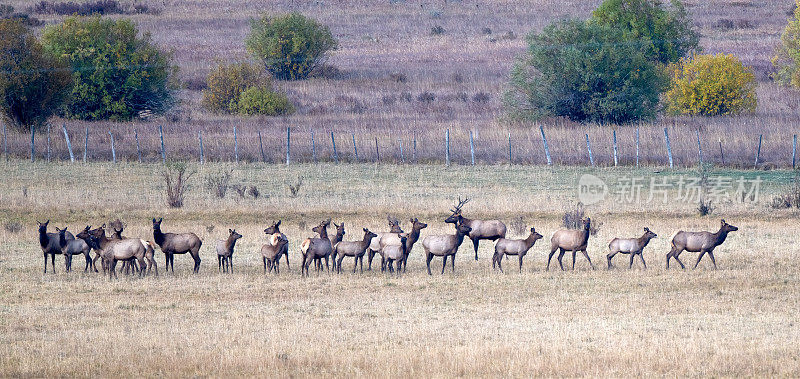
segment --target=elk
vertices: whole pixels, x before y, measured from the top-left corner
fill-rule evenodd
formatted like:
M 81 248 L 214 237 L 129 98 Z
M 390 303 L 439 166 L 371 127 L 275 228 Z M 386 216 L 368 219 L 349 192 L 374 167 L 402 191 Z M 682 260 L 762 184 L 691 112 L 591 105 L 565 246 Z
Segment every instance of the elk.
M 334 221 L 333 225 L 337 228 L 337 232 L 335 236 L 331 240 L 331 246 L 335 246 L 338 243 L 342 241 L 345 234 L 345 230 L 344 223 L 338 224 L 337 225 Z M 334 270 L 336 267 L 335 262 L 337 257 L 336 256 L 336 251 L 332 249 L 331 255 L 332 253 L 332 259 L 331 259 L 334 263 Z M 318 268 L 319 269 L 321 265 L 321 258 L 317 258 L 315 261 Z M 325 261 L 326 269 L 329 265 L 328 258 L 326 255 Z
M 53 273 L 55 273 L 55 254 L 62 254 L 59 233 L 47 233 L 47 227 L 50 221 L 48 220 L 43 223 L 37 221 L 38 225 L 39 241 L 43 253 L 45 266 L 43 270 L 46 274 L 47 260 L 49 254 L 51 258 L 51 264 L 53 269 Z M 74 240 L 72 233 L 66 232 L 65 237 L 66 240 Z
M 116 267 L 117 261 L 123 261 L 135 258 L 138 262 L 141 268 L 140 272 L 140 276 L 145 275 L 148 264 L 145 259 L 146 252 L 146 248 L 142 241 L 137 239 L 110 240 L 106 239 L 107 243 L 102 249 L 103 266 L 108 268 L 109 272 L 109 277 L 117 278 Z M 102 228 L 97 230 L 104 234 Z
M 337 273 L 341 273 L 341 264 L 345 256 L 354 257 L 354 263 L 353 272 L 354 274 L 359 263 L 363 274 L 363 258 L 373 238 L 378 235 L 363 227 L 364 235 L 363 240 L 354 242 L 346 241 L 341 241 L 335 244 L 333 248 L 334 263 Z M 338 256 L 338 261 L 336 261 L 336 256 Z
M 729 224 L 722 218 L 720 228 L 715 234 L 707 231 L 697 232 L 690 232 L 680 231 L 676 233 L 672 239 L 672 247 L 667 256 L 666 268 L 669 269 L 670 258 L 674 258 L 679 263 L 682 269 L 685 269 L 684 264 L 680 261 L 679 256 L 682 251 L 696 252 L 700 252 L 694 268 L 696 268 L 703 257 L 707 252 L 716 270 L 717 268 L 713 252 L 714 249 L 725 241 L 729 232 L 736 231 L 739 229 Z
M 104 272 L 111 267 L 108 263 L 119 261 L 130 261 L 132 266 L 136 268 L 134 260 L 139 259 L 138 254 L 131 254 L 126 258 L 124 257 L 125 253 L 116 252 L 115 257 L 109 257 L 107 253 L 114 244 L 124 242 L 127 247 L 133 241 L 141 245 L 143 252 L 143 260 L 139 260 L 140 266 L 139 275 L 144 275 L 155 269 L 155 275 L 158 275 L 158 271 L 154 257 L 155 246 L 152 242 L 141 239 L 131 238 L 122 239 L 122 240 L 107 237 L 105 231 L 105 223 L 101 227 L 91 230 L 85 229 L 78 235 L 83 239 L 93 248 L 98 252 L 98 256 L 104 259 L 101 261 Z M 84 237 L 84 234 L 88 234 L 88 238 Z
M 223 272 L 233 272 L 232 265 L 232 258 L 234 249 L 236 242 L 243 236 L 233 229 L 229 229 L 229 237 L 225 240 L 217 240 L 216 247 L 216 251 L 218 255 L 218 269 Z
M 507 229 L 505 224 L 498 220 L 473 220 L 464 218 L 461 213 L 462 207 L 471 200 L 467 198 L 463 200 L 459 197 L 459 202 L 455 209 L 451 209 L 452 214 L 444 220 L 447 223 L 451 223 L 455 224 L 464 223 L 472 229 L 468 237 L 472 240 L 475 254 L 475 260 L 478 261 L 478 249 L 480 240 L 496 240 L 500 238 L 505 238 Z
M 403 273 L 406 271 L 407 264 L 407 260 L 409 255 L 412 250 L 414 244 L 418 241 L 420 234 L 421 230 L 429 226 L 425 223 L 419 222 L 417 218 L 409 219 L 412 224 L 412 231 L 405 235 L 406 241 L 402 243 L 404 247 L 404 254 L 402 264 Z M 398 263 L 398 269 L 400 269 L 400 263 Z
M 371 267 L 373 259 L 376 253 L 381 253 L 383 246 L 400 244 L 400 234 L 404 233 L 399 224 L 399 220 L 388 215 L 387 218 L 390 228 L 390 232 L 386 233 L 376 233 L 376 237 L 373 238 L 368 249 L 368 271 L 371 271 Z M 382 270 L 384 267 L 384 260 L 382 256 Z
M 554 233 L 551 238 L 551 251 L 549 255 L 546 270 L 549 270 L 550 261 L 556 250 L 559 250 L 558 261 L 560 267 L 564 271 L 562 260 L 565 251 L 572 251 L 572 268 L 574 271 L 576 252 L 581 251 L 586 258 L 593 269 L 595 268 L 586 252 L 588 240 L 590 233 L 591 222 L 590 218 L 586 218 L 583 222 L 583 228 L 580 230 L 559 230 Z
M 264 266 L 264 273 L 267 274 L 267 268 L 269 268 L 269 272 L 272 272 L 274 268 L 276 274 L 279 274 L 279 261 L 285 250 L 288 243 L 286 236 L 281 233 L 273 233 L 268 238 L 268 243 L 262 245 L 261 250 Z M 287 270 L 288 268 L 288 254 L 287 256 Z
M 534 227 L 531 227 L 529 236 L 524 239 L 510 239 L 502 238 L 498 239 L 495 245 L 495 252 L 492 261 L 494 270 L 495 262 L 502 273 L 503 271 L 501 263 L 504 255 L 514 256 L 515 254 L 519 259 L 519 270 L 521 273 L 523 262 L 523 258 L 534 244 L 544 236 L 536 232 Z
M 202 242 L 196 234 L 192 233 L 163 233 L 161 229 L 162 217 L 157 220 L 153 217 L 153 232 L 155 242 L 159 245 L 166 258 L 167 271 L 171 265 L 174 274 L 174 254 L 184 254 L 189 252 L 194 261 L 193 273 L 198 273 L 200 267 L 201 259 L 199 255 L 199 250 L 202 246 Z
M 630 254 L 630 258 L 629 269 L 631 269 L 634 261 L 634 257 L 638 255 L 645 270 L 647 267 L 643 255 L 643 250 L 652 239 L 657 237 L 657 234 L 653 232 L 648 228 L 644 226 L 644 234 L 638 238 L 615 238 L 609 242 L 609 253 L 607 256 L 608 269 L 610 270 L 613 266 L 611 262 L 614 256 L 619 253 Z
M 455 255 L 463 241 L 464 237 L 473 230 L 469 226 L 463 223 L 456 223 L 456 235 L 437 235 L 427 236 L 422 240 L 423 247 L 425 251 L 428 274 L 431 276 L 430 263 L 434 256 L 443 256 L 442 275 L 449 255 L 451 257 L 452 271 L 454 272 Z
M 62 229 L 56 228 L 59 236 L 59 245 L 65 258 L 65 268 L 67 272 L 71 271 L 72 257 L 74 255 L 83 254 L 86 262 L 84 272 L 88 270 L 92 262 L 90 255 L 90 246 L 82 239 L 76 239 L 68 240 L 66 239 L 67 227 Z
M 275 234 L 279 234 L 283 239 L 287 240 L 287 243 L 282 244 L 282 248 L 275 257 L 274 260 L 275 264 L 279 263 L 280 258 L 281 254 L 286 256 L 287 270 L 289 269 L 288 244 L 288 239 L 285 234 L 281 233 L 279 229 L 282 220 L 278 220 L 275 224 L 274 222 L 270 227 L 264 229 L 264 233 L 267 235 L 268 242 L 272 241 L 274 240 L 270 237 Z M 273 241 L 278 241 L 277 239 Z M 263 252 L 263 246 L 262 249 Z
M 94 239 L 91 234 L 91 226 L 87 225 L 82 231 L 75 236 L 75 237 L 80 239 L 84 241 L 89 247 L 95 251 L 95 258 L 90 262 L 92 269 L 93 267 L 94 272 L 98 272 L 95 265 L 96 260 L 100 257 L 101 250 L 99 246 Z
M 385 246 L 382 250 L 383 257 L 388 267 L 390 273 L 394 272 L 393 262 L 398 261 L 397 273 L 399 277 L 401 270 L 401 264 L 405 267 L 403 263 L 408 256 L 406 247 L 407 245 L 407 236 L 403 235 L 401 238 L 401 244 L 397 245 L 391 245 Z
M 301 245 L 301 255 L 303 256 L 303 260 L 301 270 L 301 275 L 308 275 L 308 269 L 312 261 L 317 258 L 329 257 L 332 251 L 332 245 L 327 233 L 327 228 L 330 224 L 331 220 L 330 217 L 311 230 L 319 234 L 319 238 L 307 238 Z M 319 266 L 318 271 L 322 268 Z

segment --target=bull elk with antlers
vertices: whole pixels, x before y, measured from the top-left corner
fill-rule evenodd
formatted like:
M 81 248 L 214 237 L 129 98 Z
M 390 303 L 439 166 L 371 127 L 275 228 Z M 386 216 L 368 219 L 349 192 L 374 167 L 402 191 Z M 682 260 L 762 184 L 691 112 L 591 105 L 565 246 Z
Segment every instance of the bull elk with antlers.
M 447 223 L 452 223 L 457 225 L 463 223 L 472 229 L 468 236 L 472 240 L 475 254 L 475 260 L 478 261 L 478 249 L 480 240 L 496 240 L 500 238 L 505 238 L 507 229 L 505 224 L 498 220 L 475 220 L 464 218 L 461 213 L 463 206 L 470 201 L 469 197 L 463 200 L 459 197 L 459 202 L 454 209 L 451 209 L 452 214 L 444 220 Z

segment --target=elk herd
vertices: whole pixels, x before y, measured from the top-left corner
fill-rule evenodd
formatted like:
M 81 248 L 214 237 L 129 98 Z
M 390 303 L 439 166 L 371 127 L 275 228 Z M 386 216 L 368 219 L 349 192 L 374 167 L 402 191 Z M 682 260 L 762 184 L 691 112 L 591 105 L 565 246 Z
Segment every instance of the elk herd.
M 152 273 L 159 275 L 154 255 L 157 247 L 163 252 L 167 271 L 174 270 L 174 254 L 189 254 L 194 261 L 193 272 L 199 273 L 201 260 L 199 252 L 203 242 L 195 233 L 166 233 L 161 230 L 162 218 L 152 218 L 152 240 L 123 237 L 124 225 L 118 220 L 110 224 L 110 234 L 105 224 L 93 229 L 88 225 L 76 235 L 58 227 L 55 234 L 47 231 L 49 220 L 38 225 L 39 242 L 44 258 L 44 272 L 47 273 L 48 257 L 55 273 L 55 255 L 64 255 L 66 271 L 71 271 L 73 255 L 83 255 L 85 259 L 84 271 L 99 272 L 96 265 L 100 259 L 102 271 L 113 277 L 117 276 L 116 264 L 122 262 L 120 270 L 142 276 Z M 408 257 L 427 225 L 416 218 L 410 219 L 410 231 L 404 231 L 396 218 L 388 216 L 389 232 L 374 232 L 365 227 L 360 239 L 345 242 L 345 225 L 333 223 L 337 233 L 331 238 L 327 231 L 331 223 L 330 217 L 311 229 L 317 236 L 307 238 L 300 243 L 301 275 L 307 276 L 313 263 L 315 271 L 330 270 L 331 261 L 335 272 L 341 273 L 344 258 L 353 259 L 353 272 L 362 271 L 365 254 L 368 259 L 368 270 L 372 269 L 373 257 L 381 256 L 380 270 L 399 274 L 406 271 Z M 466 237 L 472 241 L 476 261 L 480 239 L 496 241 L 491 265 L 502 272 L 503 256 L 517 256 L 520 273 L 524 258 L 542 236 L 533 226 L 525 239 L 506 239 L 507 226 L 501 221 L 469 219 L 462 216 L 462 208 L 470 199 L 460 200 L 444 222 L 454 224 L 454 234 L 425 235 L 421 242 L 429 276 L 433 257 L 442 257 L 442 275 L 450 259 L 451 271 L 455 272 L 455 256 Z M 739 229 L 722 220 L 718 232 L 676 232 L 671 241 L 671 249 L 666 256 L 667 270 L 672 259 L 685 268 L 679 257 L 683 251 L 699 253 L 694 268 L 707 253 L 716 270 L 714 249 L 726 240 L 728 233 Z M 563 229 L 552 233 L 546 267 L 547 271 L 557 250 L 559 267 L 564 270 L 562 259 L 566 252 L 571 252 L 573 271 L 577 253 L 581 252 L 591 267 L 595 269 L 587 251 L 592 225 L 591 218 L 586 218 L 579 229 Z M 290 267 L 288 237 L 280 231 L 280 220 L 264 229 L 267 240 L 260 249 L 264 273 L 280 273 L 280 259 L 285 257 L 287 271 Z M 645 226 L 639 238 L 613 238 L 608 245 L 607 264 L 611 270 L 613 257 L 620 253 L 629 255 L 631 269 L 637 255 L 646 270 L 643 249 L 658 235 Z M 237 242 L 243 236 L 234 229 L 229 229 L 227 238 L 216 242 L 219 272 L 233 272 L 233 257 Z M 92 249 L 95 253 L 94 259 L 90 256 Z

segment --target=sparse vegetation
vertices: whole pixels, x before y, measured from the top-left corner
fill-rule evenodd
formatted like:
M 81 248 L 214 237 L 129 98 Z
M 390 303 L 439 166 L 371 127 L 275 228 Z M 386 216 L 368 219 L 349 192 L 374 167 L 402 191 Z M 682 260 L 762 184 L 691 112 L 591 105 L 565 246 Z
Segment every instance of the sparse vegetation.
M 442 26 L 438 25 L 435 26 L 430 29 L 430 34 L 434 36 L 442 35 L 445 34 L 445 30 Z
M 22 229 L 22 225 L 18 222 L 14 221 L 10 221 L 3 224 L 6 231 L 10 233 L 15 234 L 19 233 Z
M 288 189 L 289 189 L 290 197 L 295 198 L 299 195 L 301 189 L 303 184 L 303 177 L 299 176 L 294 183 L 287 183 Z
M 587 217 L 584 204 L 579 201 L 576 206 L 572 209 L 567 210 L 563 215 L 562 220 L 563 221 L 562 225 L 568 229 L 578 230 L 584 227 L 583 220 Z M 592 219 L 589 231 L 592 236 L 597 234 L 603 224 L 604 223 L 596 219 Z
M 206 188 L 213 193 L 215 197 L 220 198 L 224 198 L 228 190 L 232 174 L 232 170 L 223 170 L 217 173 L 211 174 L 206 177 Z
M 180 162 L 175 162 L 167 165 L 164 170 L 163 174 L 166 190 L 166 201 L 168 206 L 172 208 L 181 208 L 184 204 L 185 197 L 189 190 L 189 181 L 195 172 L 191 171 L 187 171 L 187 167 L 186 163 Z
M 14 7 L 10 5 L 0 3 L 0 20 L 18 20 L 23 24 L 30 27 L 34 27 L 41 26 L 45 22 L 31 16 L 27 13 L 15 11 Z

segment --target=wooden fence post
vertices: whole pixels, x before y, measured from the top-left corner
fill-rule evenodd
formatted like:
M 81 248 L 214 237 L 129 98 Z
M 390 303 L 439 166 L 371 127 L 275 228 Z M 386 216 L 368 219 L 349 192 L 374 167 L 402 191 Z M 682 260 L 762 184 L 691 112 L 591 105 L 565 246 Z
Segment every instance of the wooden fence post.
M 667 127 L 665 127 L 664 130 L 666 144 L 668 155 L 669 164 L 670 168 L 673 168 L 673 159 L 672 154 L 670 141 L 668 133 Z
M 698 130 L 697 128 L 696 133 L 698 148 L 699 164 L 702 168 L 703 162 L 703 158 L 701 144 L 699 134 L 699 129 Z
M 725 166 L 723 150 L 722 146 L 721 139 L 721 138 L 718 138 L 718 141 L 721 158 L 721 165 Z
M 795 169 L 796 155 L 797 140 L 797 136 L 795 133 L 793 136 L 792 161 L 792 168 Z M 4 137 L 5 135 L 5 128 L 4 130 Z
M 617 143 L 616 130 L 612 130 L 613 149 L 614 161 L 614 166 L 617 167 L 618 165 L 618 148 Z
M 3 143 L 4 155 L 7 162 L 9 159 L 8 154 L 7 137 L 6 130 L 6 126 L 4 122 L 3 125 Z
M 316 163 L 317 163 L 317 157 L 315 145 L 315 140 L 314 131 L 315 130 L 311 129 L 311 136 L 312 150 L 312 154 L 313 162 Z
M 511 134 L 509 131 L 508 136 L 508 148 L 509 160 L 509 164 L 513 164 L 512 148 L 511 139 Z
M 757 150 L 755 156 L 754 169 L 756 169 L 759 161 L 760 156 L 760 152 L 762 143 L 762 139 L 763 135 L 761 133 L 759 136 L 759 140 Z
M 200 164 L 204 164 L 204 148 L 202 136 L 202 131 L 198 131 L 199 148 L 199 152 Z
M 66 129 L 65 124 L 62 124 L 62 130 L 64 134 L 71 162 L 74 163 L 75 160 L 70 140 Z
M 50 123 L 47 123 L 46 140 L 46 161 L 49 162 L 51 161 L 51 142 L 50 131 L 51 127 Z
M 585 136 L 588 153 L 589 158 L 591 166 L 594 167 L 595 165 L 589 139 L 588 134 L 589 133 L 585 133 Z
M 413 162 L 416 163 L 417 163 L 417 144 L 416 133 L 414 133 L 413 138 Z
M 548 165 L 552 165 L 552 161 L 548 145 L 545 134 L 543 128 L 544 127 L 540 125 L 540 130 L 543 142 L 543 144 L 546 156 L 547 162 Z
M 637 125 L 636 132 L 636 166 L 638 169 L 639 165 L 639 159 L 640 143 L 639 132 L 639 128 Z
M 402 139 L 398 139 L 399 145 L 400 159 L 401 157 L 401 163 L 405 163 L 404 156 L 402 141 Z
M 290 165 L 290 127 L 287 127 L 286 131 L 286 165 Z
M 334 159 L 337 164 L 339 163 L 337 149 L 333 131 L 330 132 L 332 142 L 333 152 Z
M 237 165 L 239 163 L 238 144 L 238 136 L 236 126 L 233 127 L 234 141 L 234 145 L 235 161 Z
M 83 158 L 83 163 L 87 163 L 88 153 L 88 124 L 85 129 L 84 153 Z M 138 151 L 138 135 L 136 139 L 137 141 L 137 153 Z M 136 135 L 136 131 L 134 128 L 134 132 Z M 141 164 L 141 160 L 140 158 L 140 162 Z
M 259 140 L 260 152 L 262 160 L 262 162 L 266 162 L 266 159 L 265 154 L 263 149 L 263 145 L 262 138 L 260 130 L 257 131 L 257 132 Z
M 378 141 L 377 137 L 375 137 L 375 141 L 376 159 L 376 164 L 380 162 L 380 156 L 379 152 Z
M 473 143 L 473 133 L 471 130 L 469 133 L 470 143 L 471 161 L 471 165 L 474 166 L 475 164 L 474 141 Z
M 138 133 L 136 129 L 134 127 L 134 131 L 135 137 L 137 150 L 138 162 L 141 163 L 142 163 L 142 157 L 139 140 L 138 137 Z
M 354 134 L 352 131 L 351 134 L 353 145 L 355 157 L 355 161 L 358 162 L 359 160 L 357 147 Z
M 111 149 L 112 153 L 112 157 L 113 163 L 117 164 L 116 163 L 115 143 L 114 138 L 114 137 L 111 131 L 107 131 L 110 136 Z
M 446 166 L 450 166 L 450 130 L 449 127 L 446 131 L 445 142 L 446 146 Z
M 34 162 L 35 157 L 35 153 L 34 126 L 32 125 L 30 126 L 31 134 L 30 144 L 31 150 L 30 148 L 31 153 L 30 156 L 31 162 Z
M 166 164 L 166 156 L 164 140 L 163 135 L 163 129 L 162 125 L 159 125 L 160 142 L 162 159 L 163 163 Z

